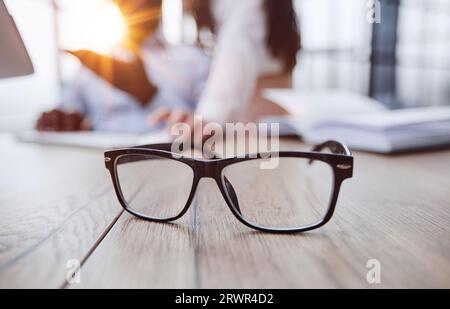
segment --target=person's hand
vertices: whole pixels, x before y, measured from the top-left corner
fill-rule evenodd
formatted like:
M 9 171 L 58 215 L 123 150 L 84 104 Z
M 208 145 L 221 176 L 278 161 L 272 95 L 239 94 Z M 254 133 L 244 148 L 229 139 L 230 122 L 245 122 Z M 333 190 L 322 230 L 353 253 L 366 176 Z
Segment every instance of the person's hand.
M 48 112 L 44 112 L 39 118 L 36 125 L 36 130 L 44 132 L 68 132 L 83 131 L 87 131 L 91 130 L 91 126 L 86 118 L 80 113 L 74 112 L 72 113 L 68 113 L 58 109 L 55 109 Z
M 188 124 L 189 126 L 193 128 L 194 120 L 194 114 L 190 113 L 183 110 L 173 110 L 163 107 L 161 107 L 154 112 L 150 117 L 149 120 L 150 125 L 154 126 L 163 123 L 165 124 L 166 129 L 170 131 L 173 126 L 177 124 L 184 123 Z
M 207 132 L 207 129 L 209 122 L 194 115 L 193 113 L 182 110 L 173 110 L 166 108 L 159 108 L 149 119 L 150 126 L 155 126 L 163 123 L 165 124 L 165 128 L 172 136 L 182 140 L 189 140 L 196 142 L 198 141 L 203 142 L 211 136 L 214 132 Z

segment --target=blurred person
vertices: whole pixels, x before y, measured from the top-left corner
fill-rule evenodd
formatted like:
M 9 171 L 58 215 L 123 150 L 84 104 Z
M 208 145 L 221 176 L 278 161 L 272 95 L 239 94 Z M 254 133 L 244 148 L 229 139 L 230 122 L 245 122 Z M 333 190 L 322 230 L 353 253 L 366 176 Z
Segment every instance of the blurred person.
M 205 29 L 212 33 L 213 49 L 213 58 L 209 76 L 206 87 L 201 96 L 195 114 L 203 117 L 203 123 L 212 122 L 223 124 L 230 121 L 234 122 L 238 121 L 253 122 L 264 116 L 286 114 L 286 112 L 262 97 L 262 89 L 267 88 L 292 88 L 292 72 L 296 64 L 297 54 L 301 47 L 300 33 L 292 0 L 247 0 L 243 1 L 229 0 L 190 0 L 184 2 L 193 13 L 201 34 Z M 163 107 L 158 110 L 150 119 L 150 123 L 155 124 L 164 121 L 169 129 L 175 124 L 184 123 L 196 128 L 194 113 Z
M 102 55 L 88 50 L 68 51 L 82 62 L 82 67 L 74 79 L 64 88 L 61 105 L 56 109 L 42 114 L 37 121 L 36 128 L 41 131 L 69 131 L 90 130 L 137 133 L 143 133 L 151 130 L 147 120 L 148 116 L 161 106 L 187 111 L 194 110 L 208 73 L 209 59 L 198 49 L 185 46 L 173 47 L 166 42 L 161 32 L 162 0 L 115 0 L 127 23 L 128 33 L 126 44 L 111 56 Z

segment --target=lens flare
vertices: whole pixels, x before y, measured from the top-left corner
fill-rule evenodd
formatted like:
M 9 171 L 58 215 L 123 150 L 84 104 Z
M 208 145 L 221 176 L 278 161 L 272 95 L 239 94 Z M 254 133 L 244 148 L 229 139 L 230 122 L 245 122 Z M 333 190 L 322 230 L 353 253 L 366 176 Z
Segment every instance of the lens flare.
M 110 54 L 114 48 L 125 40 L 127 36 L 127 25 L 125 19 L 117 5 L 110 1 L 106 1 L 95 13 L 89 15 L 87 22 L 83 28 L 85 32 L 84 35 L 85 42 L 83 43 L 83 47 L 90 50 L 103 54 Z

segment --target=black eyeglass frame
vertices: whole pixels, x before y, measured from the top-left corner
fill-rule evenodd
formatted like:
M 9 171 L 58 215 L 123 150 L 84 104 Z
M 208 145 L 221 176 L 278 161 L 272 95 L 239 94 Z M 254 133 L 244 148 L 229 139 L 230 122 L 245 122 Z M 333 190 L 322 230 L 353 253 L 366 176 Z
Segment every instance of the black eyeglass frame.
M 342 184 L 345 180 L 353 177 L 354 159 L 351 151 L 344 144 L 334 141 L 328 141 L 322 144 L 315 146 L 311 152 L 286 151 L 274 153 L 268 153 L 250 154 L 243 157 L 227 158 L 223 159 L 217 158 L 207 160 L 190 158 L 171 152 L 172 144 L 164 144 L 146 145 L 110 151 L 105 152 L 105 164 L 110 173 L 117 198 L 125 211 L 141 219 L 152 222 L 167 223 L 178 220 L 186 214 L 193 202 L 200 180 L 204 178 L 211 178 L 215 180 L 223 197 L 234 216 L 242 223 L 248 227 L 262 232 L 277 233 L 301 233 L 320 228 L 330 221 L 334 213 Z M 325 162 L 333 169 L 334 183 L 332 189 L 331 197 L 327 212 L 321 221 L 316 223 L 296 228 L 272 228 L 259 226 L 247 220 L 240 212 L 238 202 L 233 189 L 223 175 L 223 171 L 228 166 L 248 161 L 265 159 L 273 157 L 288 158 L 298 158 L 309 159 L 310 165 L 315 161 Z M 194 177 L 190 194 L 185 206 L 179 215 L 168 219 L 155 218 L 138 213 L 128 206 L 121 189 L 117 169 L 117 163 L 120 158 L 139 155 L 172 160 L 185 164 L 192 169 Z M 333 153 L 321 153 L 327 148 Z

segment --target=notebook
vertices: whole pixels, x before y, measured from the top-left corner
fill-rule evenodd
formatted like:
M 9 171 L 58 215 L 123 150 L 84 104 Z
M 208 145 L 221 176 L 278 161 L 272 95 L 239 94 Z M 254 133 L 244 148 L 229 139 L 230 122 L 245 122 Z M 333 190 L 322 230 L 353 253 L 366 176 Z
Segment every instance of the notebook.
M 356 94 L 341 92 L 307 93 L 291 90 L 269 90 L 265 93 L 265 97 L 278 104 L 290 112 L 291 116 L 279 120 L 287 132 L 300 134 L 306 143 L 317 144 L 331 139 L 340 141 L 348 145 L 351 149 L 382 153 L 392 153 L 446 146 L 450 146 L 450 106 L 434 107 L 408 108 L 399 110 L 389 110 L 375 100 Z

